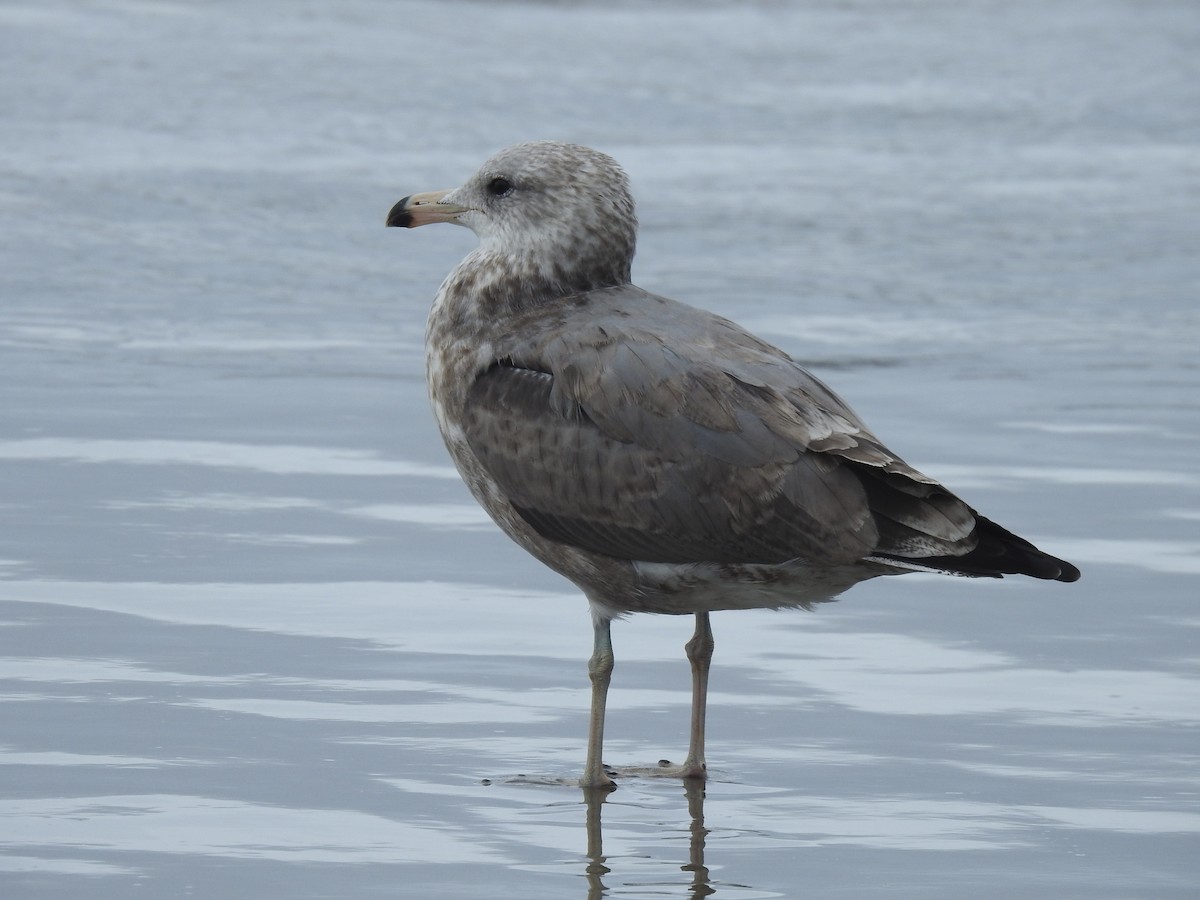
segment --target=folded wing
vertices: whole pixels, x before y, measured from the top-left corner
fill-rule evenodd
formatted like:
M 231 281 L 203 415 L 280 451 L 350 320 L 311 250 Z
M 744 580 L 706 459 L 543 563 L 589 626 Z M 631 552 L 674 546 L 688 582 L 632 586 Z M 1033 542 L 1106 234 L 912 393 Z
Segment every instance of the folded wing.
M 463 425 L 470 447 L 524 519 L 543 537 L 616 558 L 668 563 L 775 564 L 796 560 L 828 566 L 870 560 L 899 566 L 996 577 L 1009 571 L 1069 581 L 1079 573 L 978 515 L 961 500 L 887 450 L 843 401 L 785 354 L 719 317 L 626 286 L 593 293 L 567 309 L 530 313 L 515 326 L 498 362 L 475 381 L 468 395 Z

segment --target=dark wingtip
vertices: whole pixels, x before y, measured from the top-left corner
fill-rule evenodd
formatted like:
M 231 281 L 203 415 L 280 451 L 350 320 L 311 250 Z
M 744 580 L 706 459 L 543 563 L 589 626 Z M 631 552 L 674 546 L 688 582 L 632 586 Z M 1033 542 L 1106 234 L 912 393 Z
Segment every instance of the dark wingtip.
M 1060 569 L 1060 573 L 1054 580 L 1067 583 L 1078 581 L 1081 577 L 1081 573 L 1079 569 L 1073 565 L 1065 561 L 1056 559 L 1055 561 L 1059 564 Z
M 1010 565 L 1001 570 L 1006 574 L 1022 574 L 1041 579 L 1069 583 L 1077 581 L 1082 577 L 1079 569 L 1068 562 L 1040 551 L 1031 545 L 1025 547 L 1009 545 L 1006 549 Z
M 882 559 L 894 559 L 937 571 L 974 577 L 1002 577 L 1006 575 L 1024 575 L 1039 579 L 1070 583 L 1080 580 L 1081 572 L 1073 564 L 1041 551 L 1031 543 L 976 513 L 976 527 L 977 547 L 961 556 L 911 557 L 882 553 L 875 554 Z
M 412 215 L 407 211 L 406 207 L 410 197 L 404 197 L 393 206 L 389 212 L 386 221 L 386 227 L 412 227 Z

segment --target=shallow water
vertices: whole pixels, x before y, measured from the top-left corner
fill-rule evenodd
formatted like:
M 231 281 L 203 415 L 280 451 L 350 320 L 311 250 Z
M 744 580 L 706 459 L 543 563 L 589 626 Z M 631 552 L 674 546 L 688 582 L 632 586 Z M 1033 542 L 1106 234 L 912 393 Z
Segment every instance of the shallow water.
M 1199 878 L 1200 530 L 1197 204 L 1200 13 L 1191 2 L 679 4 L 260 3 L 249 6 L 47 2 L 0 6 L 0 217 L 0 576 L 0 892 L 6 897 L 703 897 L 1194 897 Z M 717 613 L 706 792 L 638 774 L 600 804 L 569 785 L 584 760 L 590 627 L 579 594 L 507 542 L 474 506 L 446 458 L 425 404 L 420 343 L 425 311 L 441 277 L 472 244 L 465 229 L 384 230 L 383 215 L 402 194 L 453 185 L 497 147 L 538 136 L 578 140 L 612 152 L 629 168 L 640 202 L 639 284 L 738 318 L 812 364 L 894 448 L 995 518 L 1084 569 L 1078 585 L 905 576 L 866 584 L 816 613 Z M 618 624 L 606 757 L 622 768 L 681 758 L 688 724 L 687 620 L 639 616 Z

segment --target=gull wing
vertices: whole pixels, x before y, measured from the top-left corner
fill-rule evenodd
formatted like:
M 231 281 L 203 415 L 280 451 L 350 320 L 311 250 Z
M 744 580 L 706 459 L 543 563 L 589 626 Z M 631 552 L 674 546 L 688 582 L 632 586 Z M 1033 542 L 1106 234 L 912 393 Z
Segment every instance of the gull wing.
M 1034 564 L 1046 555 L 978 515 L 961 500 L 887 450 L 838 396 L 784 353 L 724 319 L 627 285 L 580 295 L 546 309 L 534 309 L 513 320 L 496 363 L 476 379 L 468 394 L 462 423 L 469 446 L 521 516 L 543 537 L 614 558 L 666 563 L 775 564 L 798 559 L 824 566 L 865 560 L 981 576 L 1017 570 L 1042 577 L 1061 577 L 1060 568 Z

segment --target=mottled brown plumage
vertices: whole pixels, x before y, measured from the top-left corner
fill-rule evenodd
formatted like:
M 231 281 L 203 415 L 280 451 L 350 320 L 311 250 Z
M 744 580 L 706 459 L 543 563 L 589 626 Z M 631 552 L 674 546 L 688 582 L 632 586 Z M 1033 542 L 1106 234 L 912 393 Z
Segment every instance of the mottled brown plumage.
M 512 539 L 581 587 L 591 603 L 596 631 L 593 707 L 585 786 L 611 785 L 599 759 L 605 697 L 612 664 L 608 622 L 624 612 L 696 613 L 698 634 L 688 646 L 695 679 L 691 749 L 679 774 L 702 778 L 704 697 L 712 645 L 707 614 L 713 610 L 812 605 L 874 576 L 927 569 L 978 578 L 1020 574 L 1073 582 L 1079 571 L 978 515 L 963 501 L 889 451 L 841 399 L 782 351 L 716 315 L 644 291 L 628 283 L 637 222 L 625 175 L 610 157 L 580 146 L 540 141 L 503 150 L 458 190 L 405 198 L 391 210 L 389 225 L 452 221 L 475 229 L 482 242 L 445 280 L 431 312 L 427 332 L 427 368 L 432 401 L 446 445 L 475 497 Z

